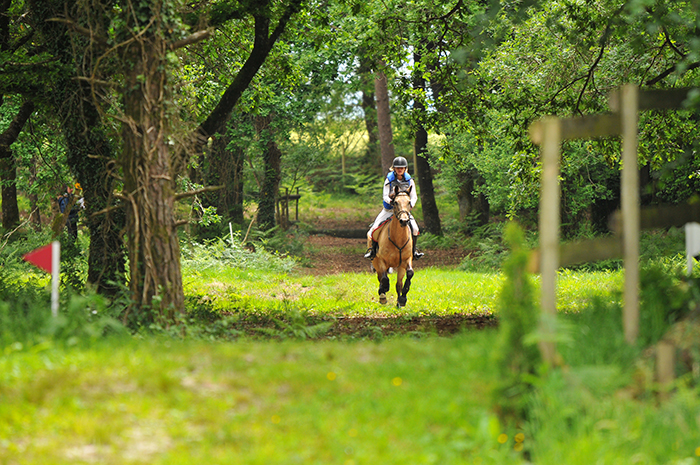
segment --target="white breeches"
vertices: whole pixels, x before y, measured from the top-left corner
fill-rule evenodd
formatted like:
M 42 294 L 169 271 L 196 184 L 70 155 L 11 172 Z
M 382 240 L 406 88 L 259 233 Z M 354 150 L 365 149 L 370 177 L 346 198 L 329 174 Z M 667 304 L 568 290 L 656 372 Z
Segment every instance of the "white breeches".
M 368 239 L 371 240 L 373 232 L 385 221 L 393 216 L 393 210 L 383 208 L 377 216 L 374 222 L 370 228 L 367 234 Z M 419 235 L 419 228 L 417 223 L 413 216 L 409 212 L 410 220 L 410 225 L 412 229 L 412 234 L 416 236 Z

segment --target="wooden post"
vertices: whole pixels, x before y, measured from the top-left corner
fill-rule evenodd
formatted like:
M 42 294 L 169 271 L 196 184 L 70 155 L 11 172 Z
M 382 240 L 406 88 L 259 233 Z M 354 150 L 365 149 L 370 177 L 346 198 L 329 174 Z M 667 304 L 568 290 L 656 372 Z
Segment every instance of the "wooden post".
M 669 387 L 675 378 L 675 346 L 671 341 L 662 340 L 657 343 L 656 352 L 656 370 L 657 380 L 660 390 L 660 396 L 663 398 L 667 397 Z
M 632 84 L 621 87 L 622 153 L 621 200 L 625 277 L 623 299 L 624 303 L 623 322 L 625 338 L 628 343 L 634 344 L 637 338 L 639 330 L 639 302 L 638 298 L 639 266 L 640 205 L 637 144 L 638 132 L 638 88 Z
M 541 258 L 540 266 L 541 272 L 541 303 L 543 313 L 548 316 L 556 316 L 556 288 L 557 270 L 559 266 L 559 236 L 560 214 L 560 188 L 559 183 L 560 161 L 561 125 L 559 118 L 547 118 L 542 121 L 542 132 L 541 161 L 542 165 L 539 222 Z M 539 343 L 544 361 L 550 365 L 554 363 L 555 353 L 555 346 L 550 337 Z

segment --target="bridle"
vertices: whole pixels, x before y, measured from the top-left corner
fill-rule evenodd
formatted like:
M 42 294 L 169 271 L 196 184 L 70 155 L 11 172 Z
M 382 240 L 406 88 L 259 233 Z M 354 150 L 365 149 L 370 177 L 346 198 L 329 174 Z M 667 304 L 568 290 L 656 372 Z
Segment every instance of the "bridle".
M 406 223 L 410 222 L 410 210 L 401 208 L 401 207 L 395 198 L 392 202 L 394 216 L 400 223 L 400 215 L 404 213 L 406 214 Z M 391 228 L 389 228 L 387 232 L 388 238 L 391 243 L 398 249 L 399 253 L 399 265 L 402 261 L 402 253 L 408 242 L 411 237 L 410 232 L 403 246 L 399 246 L 399 245 L 395 243 L 391 236 Z M 395 197 L 402 196 L 402 195 L 410 198 L 409 194 L 405 192 L 399 192 Z M 408 204 L 410 208 L 410 199 Z
M 393 209 L 394 217 L 401 222 L 400 217 L 404 213 L 406 216 L 407 223 L 410 219 L 410 210 L 401 208 L 401 206 L 394 198 L 393 205 Z M 402 196 L 411 197 L 405 192 L 400 192 L 395 197 Z M 407 204 L 410 205 L 410 202 Z

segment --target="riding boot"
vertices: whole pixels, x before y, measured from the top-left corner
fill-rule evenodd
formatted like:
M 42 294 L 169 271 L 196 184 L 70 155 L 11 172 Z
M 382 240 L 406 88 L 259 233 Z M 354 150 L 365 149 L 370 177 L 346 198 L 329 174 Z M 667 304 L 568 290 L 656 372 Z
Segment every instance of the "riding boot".
M 368 249 L 364 256 L 364 258 L 372 260 L 376 255 L 378 246 L 378 242 L 377 242 L 373 240 L 372 242 L 372 246 Z
M 424 253 L 420 252 L 418 252 L 416 248 L 417 240 L 418 236 L 414 234 L 413 239 L 413 259 L 415 260 L 419 259 L 424 256 Z

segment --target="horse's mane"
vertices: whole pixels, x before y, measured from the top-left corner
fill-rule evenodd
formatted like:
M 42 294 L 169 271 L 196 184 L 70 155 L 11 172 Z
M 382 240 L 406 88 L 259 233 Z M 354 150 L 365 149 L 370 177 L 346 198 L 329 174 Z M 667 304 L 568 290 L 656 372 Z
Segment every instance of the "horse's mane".
M 396 180 L 392 182 L 390 187 L 393 189 L 394 187 L 398 187 L 398 192 L 401 193 L 408 192 L 410 188 L 410 181 L 402 181 Z

